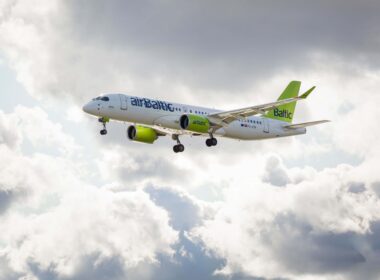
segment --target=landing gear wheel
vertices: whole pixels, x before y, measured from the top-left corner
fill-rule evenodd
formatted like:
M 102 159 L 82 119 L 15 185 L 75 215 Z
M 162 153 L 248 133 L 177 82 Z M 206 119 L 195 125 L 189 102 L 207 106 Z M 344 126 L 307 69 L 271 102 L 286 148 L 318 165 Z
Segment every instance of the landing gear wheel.
M 184 145 L 182 144 L 178 144 L 174 146 L 173 147 L 173 151 L 176 153 L 185 151 L 184 150 Z
M 213 146 L 212 145 L 212 139 L 210 138 L 211 139 L 206 139 L 206 145 L 209 147 Z
M 102 129 L 100 132 L 101 135 L 106 135 L 107 134 L 107 130 L 106 129 Z
M 177 145 L 179 153 L 180 152 L 184 152 L 184 148 L 185 149 L 183 144 L 178 144 L 180 145 Z
M 211 142 L 212 146 L 216 146 L 217 144 L 217 139 L 215 138 L 211 138 Z
M 217 144 L 217 139 L 215 138 L 209 138 L 206 140 L 206 145 L 209 147 L 218 145 Z

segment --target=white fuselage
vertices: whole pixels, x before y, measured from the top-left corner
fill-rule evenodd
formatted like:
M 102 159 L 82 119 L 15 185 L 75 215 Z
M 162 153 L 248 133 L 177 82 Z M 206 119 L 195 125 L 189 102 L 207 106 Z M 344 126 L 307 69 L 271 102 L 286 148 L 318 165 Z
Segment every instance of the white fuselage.
M 122 94 L 106 94 L 101 98 L 95 98 L 84 106 L 83 110 L 90 114 L 101 117 L 106 117 L 111 119 L 167 129 L 182 131 L 179 122 L 180 117 L 185 114 L 192 114 L 206 117 L 210 114 L 220 112 L 220 110 L 163 101 L 144 98 Z M 249 140 L 264 139 L 288 136 L 297 135 L 306 133 L 306 128 L 292 129 L 283 128 L 289 123 L 259 116 L 253 116 L 246 118 L 237 120 L 222 128 L 215 131 L 214 135 L 243 140 Z

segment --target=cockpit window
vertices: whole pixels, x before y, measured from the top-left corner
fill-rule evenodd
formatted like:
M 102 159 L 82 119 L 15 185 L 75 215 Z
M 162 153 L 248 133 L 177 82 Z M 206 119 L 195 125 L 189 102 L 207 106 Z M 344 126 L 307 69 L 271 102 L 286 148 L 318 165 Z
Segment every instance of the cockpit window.
M 109 97 L 105 96 L 101 97 L 103 96 L 98 97 L 91 100 L 94 100 L 92 101 L 100 100 L 105 101 L 109 101 Z

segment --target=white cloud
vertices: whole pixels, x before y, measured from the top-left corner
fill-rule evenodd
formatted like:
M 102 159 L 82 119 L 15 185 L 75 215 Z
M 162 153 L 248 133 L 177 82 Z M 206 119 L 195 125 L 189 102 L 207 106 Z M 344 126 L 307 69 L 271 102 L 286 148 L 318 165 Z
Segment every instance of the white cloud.
M 0 143 L 4 143 L 8 146 L 14 149 L 19 149 L 22 141 L 27 142 L 32 145 L 34 149 L 42 149 L 53 148 L 63 154 L 74 154 L 79 151 L 79 147 L 71 135 L 65 134 L 61 124 L 53 122 L 49 119 L 47 113 L 39 107 L 34 107 L 32 108 L 19 105 L 14 108 L 13 113 L 6 114 L 0 110 L 0 126 L 1 130 L 0 139 Z
M 0 113 L 0 144 L 5 144 L 8 146 L 12 148 L 18 148 L 22 140 L 21 132 L 17 129 L 13 129 L 18 125 L 16 118 L 8 118 L 1 110 Z
M 52 270 L 60 276 L 72 276 L 80 266 L 84 258 L 95 255 L 94 268 L 110 258 L 119 257 L 125 269 L 136 266 L 141 262 L 151 263 L 156 261 L 156 253 L 173 254 L 171 247 L 177 240 L 176 232 L 169 227 L 167 213 L 152 203 L 147 195 L 141 192 L 132 192 L 114 193 L 99 189 L 81 186 L 77 193 L 68 193 L 62 197 L 59 205 L 43 213 L 34 215 L 11 214 L 1 223 L 8 229 L 2 232 L 2 241 L 8 244 L 3 251 L 3 255 L 9 260 L 9 266 L 18 273 L 30 273 L 29 263 L 37 265 L 41 270 Z
M 49 271 L 61 277 L 70 277 L 76 274 L 88 258 L 94 258 L 92 265 L 93 269 L 114 258 L 119 258 L 121 268 L 126 270 L 142 263 L 155 263 L 157 254 L 170 256 L 174 253 L 172 247 L 177 241 L 177 233 L 169 225 L 169 217 L 166 211 L 154 204 L 146 193 L 140 191 L 116 192 L 92 186 L 82 179 L 81 172 L 76 170 L 76 159 L 71 159 L 64 156 L 33 153 L 27 157 L 20 149 L 11 149 L 15 141 L 0 143 L 0 153 L 2 157 L 0 164 L 0 219 L 2 226 L 0 237 L 0 249 L 3 268 L 0 273 L 0 280 L 10 275 L 19 275 L 19 277 L 36 277 L 34 267 L 42 271 Z M 12 127 L 17 135 L 21 135 L 16 142 L 21 146 L 23 141 L 29 141 L 36 144 L 53 143 L 57 149 L 65 148 L 70 137 L 63 132 L 61 128 L 46 118 L 46 114 L 42 109 L 17 107 L 14 113 L 2 114 L 2 125 L 10 123 L 16 119 L 19 124 Z M 49 132 L 44 132 L 47 127 Z
M 227 265 L 219 272 L 226 274 L 245 273 L 252 276 L 269 278 L 284 277 L 296 278 L 314 274 L 317 278 L 319 273 L 336 273 L 344 275 L 345 271 L 340 265 L 347 268 L 365 262 L 361 248 L 351 244 L 347 238 L 351 235 L 368 244 L 366 240 L 371 233 L 371 224 L 379 220 L 380 200 L 368 187 L 362 192 L 354 193 L 350 191 L 350 182 L 355 177 L 352 173 L 355 168 L 343 165 L 333 169 L 327 169 L 320 172 L 295 184 L 289 184 L 284 188 L 277 188 L 273 185 L 264 184 L 257 181 L 237 187 L 229 188 L 226 192 L 226 201 L 214 217 L 206 220 L 203 226 L 193 229 L 192 234 L 193 238 L 200 240 L 208 248 L 227 260 Z M 335 255 L 324 247 L 322 240 L 327 240 L 340 237 L 346 244 L 333 250 L 338 251 Z M 287 170 L 282 171 L 286 173 L 292 173 Z M 268 158 L 270 163 L 274 158 Z M 287 257 L 286 252 L 292 255 Z M 341 246 L 332 244 L 328 246 Z
M 5 59 L 29 94 L 48 105 L 52 96 L 59 100 L 52 106 L 63 119 L 76 126 L 83 122 L 79 103 L 104 91 L 128 91 L 177 101 L 220 106 L 229 109 L 250 103 L 257 104 L 275 99 L 288 81 L 295 78 L 302 80 L 305 86 L 317 85 L 316 91 L 305 101 L 297 106 L 296 122 L 327 118 L 334 122 L 309 129 L 309 136 L 252 143 L 222 140 L 211 151 L 197 138 L 183 139 L 187 151 L 181 155 L 170 152 L 173 141 L 160 139 L 154 147 L 126 141 L 120 126 L 98 141 L 85 131 L 68 135 L 64 122 L 53 122 L 48 114 L 39 107 L 29 108 L 18 106 L 10 114 L 0 113 L 0 222 L 5 229 L 0 232 L 0 278 L 43 279 L 46 272 L 52 278 L 125 279 L 125 275 L 135 279 L 169 279 L 175 275 L 190 279 L 225 278 L 220 274 L 212 276 L 214 269 L 234 279 L 246 277 L 288 277 L 294 279 L 360 279 L 378 276 L 378 238 L 379 208 L 378 181 L 379 136 L 376 120 L 380 117 L 376 106 L 379 102 L 378 85 L 377 56 L 370 62 L 372 46 L 356 43 L 373 41 L 372 33 L 350 31 L 347 39 L 337 26 L 350 26 L 363 21 L 334 8 L 336 25 L 325 22 L 325 8 L 313 3 L 311 22 L 327 32 L 310 32 L 315 26 L 304 27 L 300 9 L 295 16 L 287 4 L 280 14 L 263 4 L 252 10 L 219 2 L 219 10 L 202 2 L 202 12 L 195 5 L 163 6 L 117 1 L 106 4 L 94 0 L 89 7 L 81 1 L 21 1 L 7 0 L 0 3 L 0 46 Z M 270 38 L 263 37 L 260 19 L 266 12 L 277 15 L 280 24 L 294 18 L 290 25 L 271 25 Z M 362 163 L 325 166 L 337 150 L 360 158 Z M 287 167 L 286 161 L 300 162 L 306 158 L 311 166 Z M 94 150 L 85 154 L 88 143 L 78 144 L 83 138 L 93 142 Z M 318 171 L 312 167 L 321 157 L 326 157 Z M 374 16 L 366 14 L 364 18 L 379 18 L 374 7 Z M 360 2 L 360 8 L 368 12 L 368 5 Z M 366 51 L 363 60 L 356 54 Z M 64 99 L 73 99 L 76 104 L 69 104 Z M 90 173 L 95 183 L 87 182 Z M 351 3 L 343 5 L 356 11 Z M 204 198 L 218 203 L 199 201 Z M 341 41 L 327 39 L 339 37 Z
M 272 157 L 269 157 L 266 164 L 265 171 L 263 179 L 264 181 L 276 186 L 285 186 L 286 184 L 290 182 L 290 180 L 283 165 L 283 164 L 279 158 L 275 156 L 270 156 Z

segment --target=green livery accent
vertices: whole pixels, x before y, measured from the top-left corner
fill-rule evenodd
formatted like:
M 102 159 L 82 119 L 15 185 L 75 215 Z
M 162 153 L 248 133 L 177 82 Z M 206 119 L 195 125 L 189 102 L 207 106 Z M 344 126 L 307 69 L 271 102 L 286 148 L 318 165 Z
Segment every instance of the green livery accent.
M 100 119 L 99 117 L 99 122 L 101 122 L 106 123 L 110 121 L 110 118 L 108 117 L 101 117 Z
M 158 137 L 157 133 L 153 128 L 137 125 L 136 126 L 132 125 L 128 128 L 127 133 L 127 135 L 129 139 L 134 141 L 152 144 Z
M 292 122 L 293 117 L 296 105 L 296 101 L 287 104 L 281 105 L 274 109 L 267 112 L 264 116 L 268 118 L 284 121 L 290 123 Z M 301 82 L 299 81 L 291 81 L 282 93 L 278 99 L 279 100 L 293 98 L 297 97 L 300 89 Z M 313 87 L 312 89 L 305 93 L 307 95 L 303 98 L 306 98 L 308 94 L 312 91 Z
M 306 99 L 311 92 L 315 89 L 315 86 L 314 86 L 300 96 L 300 98 L 305 99 Z
M 188 130 L 193 132 L 202 133 L 208 133 L 210 127 L 210 123 L 208 119 L 205 117 L 196 115 L 188 114 L 186 115 L 182 115 L 180 119 L 180 125 L 182 129 Z

